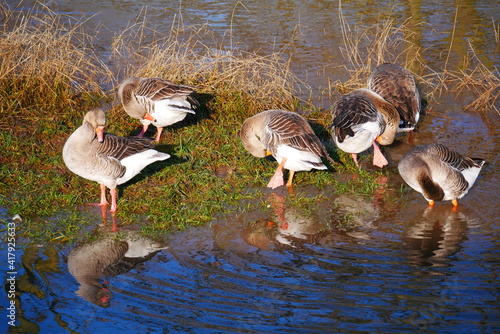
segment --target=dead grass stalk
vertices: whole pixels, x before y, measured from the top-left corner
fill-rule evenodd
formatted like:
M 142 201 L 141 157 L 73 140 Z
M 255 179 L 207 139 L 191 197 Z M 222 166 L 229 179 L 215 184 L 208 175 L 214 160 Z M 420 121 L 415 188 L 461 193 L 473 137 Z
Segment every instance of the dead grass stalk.
M 4 19 L 0 34 L 0 93 L 8 112 L 14 113 L 25 108 L 31 109 L 31 113 L 40 116 L 42 110 L 50 108 L 61 108 L 77 94 L 91 94 L 95 92 L 103 94 L 99 83 L 109 78 L 111 74 L 91 50 L 92 36 L 84 32 L 82 27 L 84 21 L 75 22 L 71 18 L 55 13 L 49 8 L 42 4 L 37 4 L 35 9 L 27 13 L 9 9 L 4 5 L 0 5 L 0 10 Z
M 251 97 L 248 101 L 249 112 L 253 112 L 267 108 L 293 108 L 296 102 L 294 95 L 294 88 L 299 80 L 290 70 L 290 64 L 280 52 L 276 52 L 269 55 L 262 56 L 255 53 L 248 53 L 230 47 L 233 43 L 231 37 L 217 37 L 207 25 L 195 26 L 180 26 L 173 23 L 169 34 L 163 38 L 152 38 L 151 43 L 141 44 L 135 43 L 138 32 L 145 29 L 142 22 L 138 22 L 127 29 L 113 40 L 113 56 L 115 62 L 128 64 L 127 71 L 123 76 L 164 77 L 174 81 L 195 86 L 201 91 L 206 93 L 225 92 Z M 154 31 L 150 32 L 157 36 Z
M 345 68 L 349 75 L 349 79 L 345 82 L 338 82 L 330 86 L 330 96 L 336 95 L 336 89 L 341 95 L 358 88 L 365 87 L 367 79 L 372 69 L 383 62 L 392 62 L 397 63 L 412 71 L 423 89 L 426 99 L 430 100 L 446 91 L 457 97 L 465 93 L 473 95 L 475 99 L 463 108 L 467 110 L 474 110 L 478 111 L 493 110 L 500 113 L 495 105 L 500 94 L 500 74 L 498 69 L 489 69 L 480 59 L 469 40 L 469 50 L 464 57 L 461 69 L 454 69 L 450 68 L 449 62 L 455 30 L 454 26 L 447 56 L 442 68 L 438 69 L 431 68 L 424 60 L 421 49 L 410 41 L 415 40 L 414 35 L 407 21 L 398 26 L 390 14 L 387 19 L 382 19 L 372 26 L 366 27 L 357 26 L 353 28 L 349 26 L 343 15 L 340 0 L 339 5 L 339 16 L 343 39 L 342 55 L 346 62 Z M 498 27 L 493 21 L 493 28 L 497 45 L 500 36 Z M 455 15 L 455 25 L 457 20 Z
M 341 2 L 339 2 L 339 18 L 343 40 L 343 45 L 340 49 L 342 55 L 346 62 L 345 69 L 349 74 L 349 78 L 346 82 L 337 84 L 335 88 L 342 94 L 352 90 L 366 86 L 366 81 L 373 68 L 382 63 L 387 62 L 393 62 L 398 63 L 410 69 L 415 68 L 422 60 L 420 49 L 414 43 L 410 42 L 413 32 L 407 26 L 407 21 L 400 25 L 396 25 L 395 20 L 390 14 L 373 25 L 365 27 L 359 25 L 352 27 L 348 24 L 343 14 L 342 9 Z M 413 57 L 407 57 L 410 53 Z M 331 95 L 336 94 L 332 90 Z

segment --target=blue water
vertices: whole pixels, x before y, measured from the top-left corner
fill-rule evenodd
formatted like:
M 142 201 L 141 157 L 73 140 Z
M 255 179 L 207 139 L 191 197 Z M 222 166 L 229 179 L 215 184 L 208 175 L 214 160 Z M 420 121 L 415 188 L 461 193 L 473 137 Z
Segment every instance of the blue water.
M 103 262 L 107 254 L 95 245 L 124 239 L 125 229 L 107 239 L 106 228 L 101 231 L 98 240 L 70 246 L 55 246 L 23 245 L 16 253 L 18 257 L 17 272 L 19 309 L 18 324 L 31 333 L 64 333 L 71 330 L 80 333 L 107 333 L 120 331 L 128 333 L 271 333 L 384 332 L 492 333 L 500 328 L 498 281 L 499 263 L 498 222 L 484 222 L 479 213 L 465 207 L 453 212 L 451 206 L 438 206 L 430 210 L 420 201 L 399 207 L 397 214 L 385 213 L 384 198 L 376 203 L 360 200 L 376 208 L 375 215 L 360 213 L 362 223 L 351 231 L 342 231 L 334 221 L 343 216 L 335 210 L 329 218 L 318 212 L 303 215 L 300 210 L 286 204 L 284 217 L 272 212 L 252 212 L 216 220 L 209 226 L 189 230 L 159 241 L 159 248 L 168 247 L 146 257 L 135 259 L 129 267 L 123 264 L 131 261 L 121 258 L 112 264 L 122 271 L 92 276 L 96 284 L 103 284 L 109 292 L 109 305 L 99 306 L 78 294 L 81 278 L 71 274 L 68 266 L 76 248 L 89 247 L 86 254 L 97 253 Z M 289 225 L 285 231 L 279 226 L 285 220 Z M 2 301 L 8 300 L 2 290 Z M 93 268 L 90 261 L 85 268 Z

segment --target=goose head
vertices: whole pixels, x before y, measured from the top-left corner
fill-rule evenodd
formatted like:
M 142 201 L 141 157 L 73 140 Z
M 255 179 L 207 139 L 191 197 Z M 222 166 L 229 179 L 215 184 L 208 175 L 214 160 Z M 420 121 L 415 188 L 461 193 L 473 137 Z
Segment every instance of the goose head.
M 87 112 L 85 116 L 83 121 L 83 125 L 91 129 L 93 133 L 97 136 L 99 142 L 103 142 L 104 136 L 104 130 L 106 123 L 106 117 L 104 111 L 100 108 L 96 107 Z
M 264 124 L 263 123 L 264 119 L 261 117 L 255 117 L 261 115 L 256 115 L 249 118 L 243 123 L 240 133 L 240 137 L 245 148 L 249 152 L 254 156 L 261 158 L 265 157 L 270 154 L 266 147 L 261 140 L 263 133 Z
M 385 122 L 385 128 L 383 133 L 376 138 L 377 142 L 382 145 L 389 145 L 393 143 L 398 130 L 399 125 L 400 121 L 400 117 L 397 109 L 380 95 L 374 91 L 370 89 L 359 89 L 355 91 L 370 98 L 375 106 L 377 110 L 382 116 Z
M 140 101 L 136 95 L 136 93 L 141 87 L 141 81 L 144 79 L 137 77 L 129 77 L 123 81 L 120 85 L 118 89 L 118 96 L 126 112 L 132 117 L 138 119 L 145 119 L 154 122 L 156 121 L 154 117 L 149 113 L 145 107 L 146 102 L 147 98 L 143 96 Z

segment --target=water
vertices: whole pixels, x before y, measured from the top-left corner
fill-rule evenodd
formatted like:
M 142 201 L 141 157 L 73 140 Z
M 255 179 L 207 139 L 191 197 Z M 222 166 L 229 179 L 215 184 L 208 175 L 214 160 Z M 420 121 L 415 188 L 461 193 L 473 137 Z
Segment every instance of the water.
M 343 45 L 339 15 L 339 1 L 299 1 L 273 2 L 256 0 L 247 2 L 202 0 L 164 1 L 155 0 L 114 2 L 89 0 L 82 1 L 56 0 L 48 2 L 49 8 L 60 13 L 68 14 L 73 17 L 87 19 L 86 26 L 90 29 L 98 31 L 97 49 L 106 55 L 113 37 L 135 22 L 148 21 L 148 28 L 167 34 L 173 24 L 186 26 L 207 24 L 216 32 L 224 36 L 224 47 L 267 54 L 283 50 L 285 56 L 291 59 L 291 69 L 313 89 L 314 104 L 330 107 L 332 101 L 324 97 L 323 91 L 328 90 L 330 83 L 340 79 L 345 81 L 348 75 L 343 66 L 347 61 L 343 60 L 340 49 Z M 459 3 L 444 0 L 438 4 L 432 1 L 393 1 L 385 0 L 376 2 L 354 1 L 342 2 L 342 15 L 352 29 L 359 27 L 361 31 L 386 18 L 393 18 L 395 27 L 406 23 L 413 34 L 405 36 L 423 51 L 424 60 L 435 70 L 439 72 L 447 61 L 452 69 L 460 64 L 471 42 L 479 58 L 488 66 L 500 66 L 499 46 L 495 39 L 493 21 L 497 26 L 500 19 L 500 8 L 495 0 L 476 1 L 464 0 Z M 20 7 L 31 8 L 36 1 L 23 0 Z M 309 92 L 305 91 L 301 98 L 309 98 Z M 7 3 L 14 5 L 17 1 L 8 0 Z M 209 45 L 214 41 L 205 41 Z
M 500 175 L 497 171 L 500 133 L 498 113 L 462 110 L 470 96 L 466 94 L 458 100 L 445 94 L 423 119 L 411 145 L 404 136 L 385 150 L 393 168 L 411 146 L 439 141 L 467 155 L 484 158 L 487 162 L 477 182 L 455 212 L 449 203 L 440 203 L 430 210 L 421 195 L 411 191 L 401 193 L 402 180 L 396 175 L 381 181 L 371 200 L 338 195 L 331 189 L 317 189 L 308 185 L 297 185 L 294 196 L 285 191 L 259 193 L 249 189 L 249 197 L 240 206 L 255 208 L 262 202 L 268 204 L 269 211 L 251 210 L 215 218 L 209 225 L 173 235 L 164 240 L 146 241 L 124 228 L 117 236 L 109 231 L 109 226 L 101 226 L 94 239 L 85 238 L 77 245 L 38 245 L 17 240 L 15 259 L 17 328 L 8 326 L 9 274 L 5 274 L 5 288 L 0 291 L 1 306 L 0 331 L 40 333 L 227 333 L 329 333 L 368 332 L 491 333 L 500 331 L 499 282 L 499 215 Z M 98 43 L 104 52 L 111 37 L 140 15 L 143 5 L 147 5 L 147 19 L 155 30 L 167 31 L 173 19 L 181 14 L 185 24 L 207 23 L 220 33 L 232 30 L 234 47 L 265 54 L 280 49 L 293 39 L 292 69 L 311 86 L 319 102 L 327 105 L 332 102 L 320 94 L 330 80 L 345 79 L 339 48 L 341 41 L 337 1 L 227 2 L 190 0 L 165 4 L 161 1 L 122 2 L 90 1 L 73 2 L 61 0 L 49 3 L 53 10 L 78 16 L 95 15 L 87 23 L 90 28 L 100 26 Z M 456 17 L 455 2 L 352 1 L 343 3 L 343 12 L 350 25 L 368 26 L 389 13 L 399 25 L 407 18 L 415 27 L 415 42 L 425 49 L 426 61 L 435 68 L 442 68 L 453 36 L 449 65 L 456 66 L 472 40 L 482 61 L 489 66 L 500 66 L 500 57 L 493 33 L 492 19 L 499 25 L 500 8 L 495 1 L 461 1 Z M 293 196 L 315 197 L 320 195 L 329 198 L 330 202 L 306 208 L 290 204 Z M 6 222 L 11 221 L 5 211 L 0 211 L 0 217 Z M 21 6 L 29 8 L 34 2 L 25 0 Z M 347 218 L 355 228 L 344 228 Z M 127 244 L 134 252 L 124 253 Z
M 343 233 L 326 220 L 286 206 L 269 215 L 257 212 L 234 217 L 230 220 L 216 220 L 211 225 L 177 234 L 146 249 L 151 243 L 131 237 L 143 252 L 161 250 L 138 259 L 130 255 L 115 260 L 102 275 L 90 275 L 98 266 L 91 256 L 96 253 L 101 263 L 107 261 L 109 250 L 116 247 L 124 238 L 102 234 L 97 241 L 61 249 L 31 245 L 20 251 L 24 269 L 19 269 L 18 290 L 21 295 L 22 326 L 31 332 L 60 333 L 70 330 L 81 333 L 131 332 L 170 333 L 210 332 L 311 333 L 363 331 L 372 332 L 494 332 L 500 325 L 498 307 L 498 244 L 490 225 L 480 219 L 478 212 L 465 208 L 455 212 L 448 206 L 437 206 L 433 209 L 414 203 L 417 208 L 403 207 L 396 215 L 384 213 L 383 201 L 378 201 L 378 209 L 373 209 L 375 204 L 358 199 L 357 208 L 368 208 L 359 214 L 362 223 L 355 233 Z M 74 266 L 75 258 L 79 258 L 86 273 L 69 269 Z M 106 287 L 106 303 L 95 297 L 102 290 L 95 286 Z M 76 256 L 79 251 L 86 256 Z

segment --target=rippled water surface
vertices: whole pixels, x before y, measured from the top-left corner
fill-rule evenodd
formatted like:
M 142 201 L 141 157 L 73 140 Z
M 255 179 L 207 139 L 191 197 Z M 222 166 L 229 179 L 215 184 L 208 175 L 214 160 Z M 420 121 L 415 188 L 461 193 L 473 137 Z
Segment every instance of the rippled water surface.
M 443 95 L 441 103 L 423 118 L 411 145 L 405 135 L 385 151 L 392 169 L 411 146 L 439 141 L 466 155 L 483 158 L 487 161 L 476 184 L 455 211 L 448 202 L 429 208 L 420 194 L 406 189 L 397 173 L 379 179 L 380 187 L 370 199 L 339 195 L 332 189 L 299 184 L 291 195 L 287 190 L 249 189 L 247 198 L 235 214 L 219 216 L 208 225 L 173 235 L 163 240 L 148 240 L 131 230 L 110 231 L 109 226 L 100 226 L 93 236 L 70 246 L 25 244 L 19 239 L 15 255 L 17 327 L 8 326 L 9 272 L 0 295 L 0 331 L 18 333 L 322 333 L 368 332 L 485 333 L 500 332 L 499 274 L 500 270 L 499 217 L 500 176 L 498 169 L 500 118 L 496 112 L 464 111 L 462 102 Z M 101 25 L 99 42 L 104 51 L 110 37 L 138 16 L 144 5 L 148 6 L 148 20 L 155 29 L 167 31 L 173 17 L 181 13 L 186 24 L 207 23 L 222 32 L 232 29 L 236 47 L 265 54 L 280 48 L 295 39 L 292 69 L 317 92 L 345 74 L 338 67 L 340 36 L 337 1 L 187 1 L 164 3 L 160 1 L 60 1 L 49 2 L 55 11 L 77 15 L 96 14 L 87 24 L 92 27 Z M 380 14 L 391 12 L 398 25 L 409 19 L 418 34 L 416 38 L 430 64 L 441 68 L 453 34 L 450 65 L 459 60 L 471 39 L 487 66 L 500 66 L 500 57 L 492 22 L 500 23 L 500 6 L 494 1 L 429 2 L 425 1 L 350 1 L 343 4 L 344 15 L 351 25 L 368 25 L 376 21 Z M 330 199 L 303 207 L 297 199 L 301 197 Z M 8 223 L 12 220 L 1 210 L 0 217 Z M 24 1 L 22 5 L 29 9 L 33 1 Z
M 211 226 L 193 229 L 161 241 L 144 240 L 136 234 L 122 230 L 118 236 L 102 233 L 97 240 L 62 249 L 32 245 L 26 247 L 22 256 L 23 266 L 18 282 L 22 328 L 31 332 L 59 333 L 68 330 L 84 333 L 138 332 L 217 332 L 312 333 L 365 331 L 372 332 L 493 332 L 500 327 L 498 308 L 498 241 L 498 223 L 482 220 L 480 212 L 465 205 L 457 211 L 441 204 L 430 210 L 421 200 L 407 207 L 385 208 L 383 197 L 375 201 L 331 195 L 342 211 L 351 209 L 360 225 L 355 230 L 343 231 L 335 223 L 342 215 L 335 210 L 326 215 L 320 210 L 307 213 L 281 203 L 279 195 L 265 194 L 272 209 L 268 212 L 253 212 L 213 221 Z M 127 243 L 130 247 L 119 250 Z

